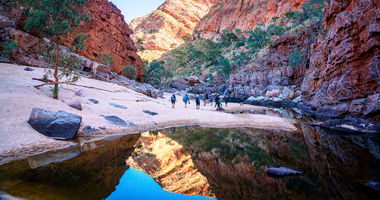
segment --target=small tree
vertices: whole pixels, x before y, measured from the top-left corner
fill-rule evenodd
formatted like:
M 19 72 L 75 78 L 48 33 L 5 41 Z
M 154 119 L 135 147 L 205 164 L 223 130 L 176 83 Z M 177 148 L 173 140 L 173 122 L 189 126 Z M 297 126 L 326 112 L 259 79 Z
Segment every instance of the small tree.
M 160 62 L 156 61 L 152 61 L 149 66 L 144 66 L 145 74 L 144 78 L 145 82 L 146 82 L 155 86 L 158 86 L 165 82 L 170 78 L 173 77 L 173 73 L 169 70 L 165 69 L 165 68 Z
M 228 79 L 229 76 L 232 71 L 231 65 L 228 59 L 223 56 L 220 56 L 219 60 L 218 61 L 222 68 L 221 69 L 221 73 L 222 71 L 225 78 L 226 79 Z
M 289 65 L 289 66 L 294 67 L 296 67 L 300 65 L 304 64 L 304 63 L 306 59 L 306 55 L 301 52 L 300 49 L 297 48 L 295 49 L 288 55 Z
M 107 69 L 108 69 L 108 73 L 107 77 L 109 80 L 111 72 L 110 66 L 115 62 L 113 62 L 113 58 L 110 55 L 106 54 L 103 54 L 101 63 L 105 65 L 106 65 Z
M 17 48 L 18 44 L 16 41 L 12 40 L 9 40 L 3 43 L 3 45 L 2 56 L 8 59 L 10 58 L 10 54 Z
M 251 30 L 247 32 L 249 35 L 247 42 L 249 46 L 250 47 L 254 49 L 261 49 L 265 47 L 266 45 L 270 43 L 270 38 L 268 32 L 264 30 L 260 27 L 257 27 L 253 30 Z
M 65 62 L 66 58 L 62 58 L 59 47 L 67 36 L 73 31 L 73 29 L 79 25 L 81 21 L 88 19 L 88 15 L 77 10 L 85 5 L 86 0 L 35 0 L 24 0 L 25 5 L 24 7 L 24 11 L 27 16 L 25 28 L 28 32 L 33 31 L 38 31 L 42 37 L 47 37 L 55 46 L 50 45 L 52 51 L 48 52 L 50 60 L 54 66 L 54 80 L 47 84 L 54 84 L 53 93 L 53 98 L 58 100 L 58 85 L 66 82 L 59 82 L 60 77 L 58 69 L 60 67 L 64 68 L 64 65 L 72 62 Z M 69 78 L 72 74 L 66 71 L 62 71 L 63 75 Z M 76 76 L 68 82 L 70 82 L 77 80 Z M 83 41 L 82 39 L 75 39 L 74 42 Z M 78 47 L 83 48 L 83 45 L 78 45 Z M 75 68 L 70 67 L 70 69 L 74 69 Z
M 136 68 L 130 65 L 129 65 L 125 67 L 124 67 L 122 71 L 124 76 L 128 78 L 129 79 L 134 79 L 136 78 L 136 74 L 137 72 Z

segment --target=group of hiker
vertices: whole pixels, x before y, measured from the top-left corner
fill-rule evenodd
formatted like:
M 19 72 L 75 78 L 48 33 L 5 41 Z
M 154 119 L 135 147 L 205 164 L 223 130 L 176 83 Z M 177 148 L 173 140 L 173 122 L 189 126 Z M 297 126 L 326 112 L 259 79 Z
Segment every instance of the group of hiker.
M 213 102 L 215 102 L 215 106 L 217 109 L 218 110 L 222 108 L 222 101 L 223 100 L 225 104 L 226 109 L 228 105 L 228 97 L 226 94 L 223 99 L 219 98 L 221 97 L 217 94 L 208 95 L 207 92 L 203 97 L 204 106 L 206 106 L 208 102 L 209 102 L 211 106 L 213 106 Z M 196 109 L 200 109 L 201 99 L 201 97 L 202 96 L 198 95 L 195 97 Z M 190 104 L 190 99 L 188 95 L 187 94 L 183 97 L 183 101 L 185 105 L 185 108 L 187 108 L 187 104 Z M 175 94 L 173 94 L 170 100 L 172 104 L 172 108 L 175 108 L 175 105 L 177 101 Z M 242 105 L 242 99 L 240 102 L 240 105 Z

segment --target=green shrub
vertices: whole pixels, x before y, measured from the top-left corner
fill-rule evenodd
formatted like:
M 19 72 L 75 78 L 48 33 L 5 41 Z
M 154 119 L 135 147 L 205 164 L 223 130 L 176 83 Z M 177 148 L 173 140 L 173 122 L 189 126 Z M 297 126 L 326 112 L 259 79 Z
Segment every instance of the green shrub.
M 9 59 L 10 58 L 10 54 L 17 48 L 18 44 L 16 41 L 12 40 L 9 40 L 3 43 L 3 47 L 2 54 L 4 57 Z
M 125 67 L 124 67 L 122 71 L 123 75 L 129 79 L 134 79 L 136 78 L 136 74 L 137 72 L 136 68 L 130 65 L 129 65 Z
M 300 49 L 297 48 L 293 50 L 288 56 L 289 66 L 294 67 L 296 67 L 300 65 L 304 64 L 304 63 L 306 59 L 306 55 L 301 52 Z
M 144 68 L 145 72 L 144 81 L 150 84 L 155 86 L 159 86 L 166 83 L 166 82 L 169 78 L 173 77 L 173 73 L 169 70 L 165 69 L 163 65 L 158 61 L 152 61 L 149 65 L 145 65 Z

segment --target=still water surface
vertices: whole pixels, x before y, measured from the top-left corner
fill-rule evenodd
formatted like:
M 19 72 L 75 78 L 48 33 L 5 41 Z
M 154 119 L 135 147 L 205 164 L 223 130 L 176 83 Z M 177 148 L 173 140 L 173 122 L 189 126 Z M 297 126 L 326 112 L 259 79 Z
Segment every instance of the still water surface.
M 378 135 L 349 134 L 334 132 L 320 128 L 313 127 L 300 123 L 298 131 L 288 132 L 277 130 L 263 130 L 247 128 L 223 129 L 192 127 L 184 127 L 95 141 L 91 138 L 79 138 L 78 146 L 63 150 L 54 151 L 5 164 L 0 167 L 0 190 L 13 196 L 30 199 L 192 199 L 242 200 L 247 199 L 374 199 L 379 193 L 363 186 L 367 181 L 380 181 L 380 155 Z M 283 166 L 304 172 L 304 175 L 279 178 L 270 177 L 265 173 L 268 167 L 282 167 Z M 128 167 L 127 162 L 133 167 Z

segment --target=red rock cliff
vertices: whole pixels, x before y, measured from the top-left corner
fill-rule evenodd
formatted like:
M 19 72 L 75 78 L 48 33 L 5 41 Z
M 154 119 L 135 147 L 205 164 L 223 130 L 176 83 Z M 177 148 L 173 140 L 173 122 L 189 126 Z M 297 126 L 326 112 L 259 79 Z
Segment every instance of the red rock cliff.
M 140 49 L 139 53 L 142 58 L 151 61 L 159 58 L 166 53 L 184 43 L 184 36 L 190 36 L 199 22 L 208 12 L 210 8 L 216 0 L 166 0 L 157 10 L 145 16 L 133 20 L 130 24 L 135 33 L 132 37 Z
M 114 63 L 111 67 L 112 71 L 119 73 L 122 71 L 122 68 L 128 65 L 133 65 L 137 70 L 139 77 L 144 75 L 141 58 L 136 54 L 137 50 L 130 36 L 133 32 L 125 21 L 123 16 L 118 8 L 107 0 L 88 0 L 83 11 L 90 15 L 90 20 L 81 24 L 76 30 L 77 31 L 83 32 L 88 34 L 88 38 L 85 42 L 86 47 L 85 51 L 79 52 L 79 54 L 94 60 L 100 61 L 103 54 L 109 54 L 113 59 Z M 67 42 L 69 43 L 72 39 Z
M 139 78 L 142 78 L 144 74 L 141 58 L 136 54 L 137 50 L 130 36 L 133 32 L 125 21 L 123 16 L 118 8 L 107 0 L 88 0 L 82 11 L 87 13 L 90 17 L 89 21 L 83 22 L 77 27 L 72 35 L 76 32 L 88 33 L 88 38 L 85 42 L 85 50 L 78 52 L 80 55 L 92 60 L 101 61 L 103 54 L 109 54 L 113 59 L 114 63 L 111 67 L 111 70 L 115 72 L 120 73 L 123 67 L 129 65 L 133 65 L 137 70 Z M 15 60 L 20 64 L 39 66 L 44 65 L 39 62 L 44 60 L 40 58 L 38 50 L 38 33 L 29 34 L 24 29 L 24 21 L 26 16 L 22 15 L 21 10 L 13 9 L 12 12 L 4 10 L 0 10 L 0 16 L 8 16 L 10 22 L 8 26 L 0 27 L 3 32 L 7 33 L 8 37 L 18 42 L 19 48 Z M 67 39 L 64 43 L 66 46 L 70 46 L 73 40 L 73 37 Z
M 338 117 L 348 113 L 355 116 L 374 117 L 378 120 L 380 107 L 380 55 L 379 51 L 380 41 L 380 1 L 358 0 L 343 1 L 331 0 L 325 10 L 324 27 L 328 32 L 325 36 L 319 35 L 311 48 L 310 63 L 310 67 L 305 76 L 302 87 L 305 99 L 305 103 L 310 106 L 311 110 L 324 116 L 331 117 Z
M 276 0 L 272 1 L 268 0 L 219 0 L 219 2 L 214 4 L 209 12 L 199 24 L 197 28 L 203 38 L 212 38 L 224 30 L 230 30 L 240 29 L 243 31 L 252 29 L 260 22 L 266 23 L 271 21 L 273 17 L 278 17 L 284 15 L 287 11 L 299 9 L 302 6 L 303 0 Z

